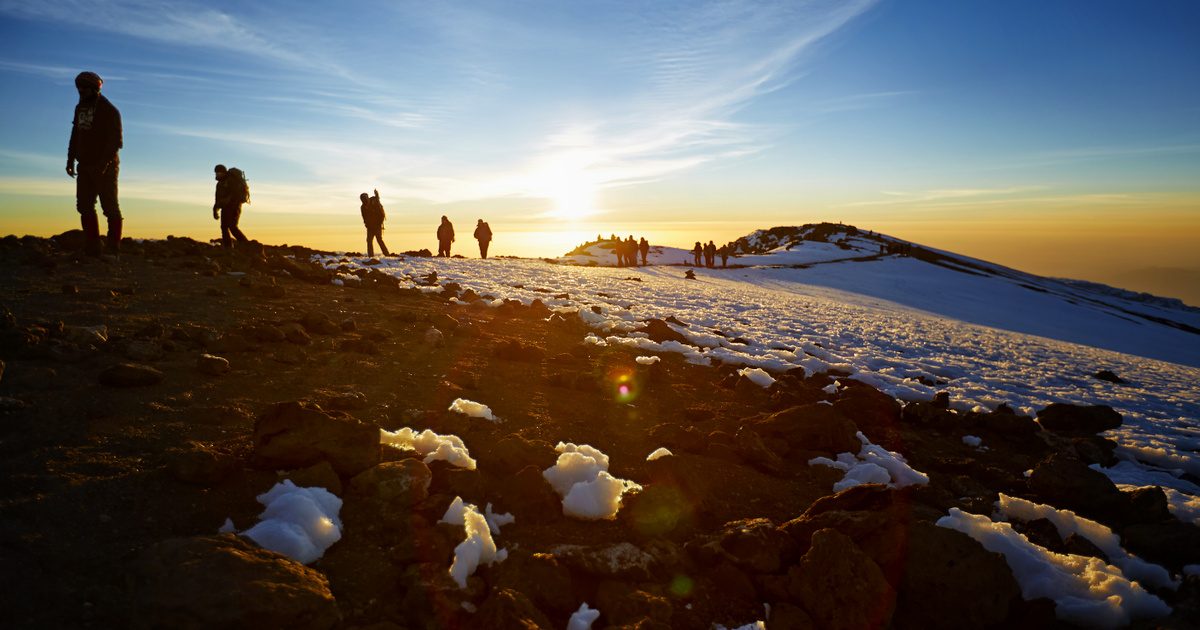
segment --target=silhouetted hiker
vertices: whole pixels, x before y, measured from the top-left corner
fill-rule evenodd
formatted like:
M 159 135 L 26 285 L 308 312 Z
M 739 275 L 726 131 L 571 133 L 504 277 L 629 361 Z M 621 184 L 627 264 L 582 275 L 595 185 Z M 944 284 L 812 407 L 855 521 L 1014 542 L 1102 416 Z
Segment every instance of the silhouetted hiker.
M 386 214 L 380 200 L 379 192 L 375 188 L 373 197 L 369 197 L 365 192 L 360 194 L 361 207 L 360 208 L 362 217 L 367 233 L 367 255 L 373 257 L 373 241 L 377 241 L 384 256 L 389 256 L 389 251 L 382 238 L 383 225 L 386 218 Z
M 489 245 L 492 238 L 492 233 L 488 224 L 480 218 L 477 222 L 477 226 L 474 232 L 474 237 L 478 240 L 481 258 L 486 259 Z
M 220 219 L 220 226 L 222 234 L 222 245 L 227 250 L 232 250 L 232 241 L 231 236 L 237 240 L 239 244 L 250 242 L 238 227 L 242 204 L 249 201 L 249 190 L 244 173 L 239 169 L 235 168 L 227 169 L 223 164 L 217 164 L 214 168 L 214 176 L 217 182 L 215 190 L 215 198 L 213 208 L 213 219 Z
M 700 242 L 696 242 L 692 251 L 694 258 L 694 262 L 695 266 L 701 266 L 701 257 L 703 253 L 703 247 Z
M 723 245 L 717 250 L 717 254 L 720 256 L 722 269 L 723 268 L 727 267 L 727 260 L 729 256 L 729 249 L 728 245 Z
M 75 82 L 80 99 L 75 109 L 65 172 L 74 179 L 77 175 L 76 203 L 85 239 L 85 254 L 99 257 L 102 248 L 95 205 L 98 197 L 107 222 L 107 237 L 108 253 L 115 255 L 119 253 L 123 222 L 118 200 L 119 151 L 123 146 L 122 125 L 119 111 L 100 92 L 102 80 L 96 73 L 85 71 L 77 75 Z
M 710 240 L 704 247 L 704 254 L 706 267 L 711 268 L 715 267 L 716 245 Z
M 625 242 L 625 247 L 626 259 L 629 266 L 638 266 L 637 260 L 638 244 L 630 234 Z
M 451 245 L 455 239 L 455 235 L 453 226 L 446 216 L 442 216 L 440 225 L 437 230 L 437 236 L 439 244 L 438 257 L 450 257 L 451 253 Z
M 645 266 L 648 264 L 647 260 L 650 246 L 647 240 L 643 237 L 641 237 L 639 243 L 639 250 L 641 257 L 642 261 L 642 265 Z

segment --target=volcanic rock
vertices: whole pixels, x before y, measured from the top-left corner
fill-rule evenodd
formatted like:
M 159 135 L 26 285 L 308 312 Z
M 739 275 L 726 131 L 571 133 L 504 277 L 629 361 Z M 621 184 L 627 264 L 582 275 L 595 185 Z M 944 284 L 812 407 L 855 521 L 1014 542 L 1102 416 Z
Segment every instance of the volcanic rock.
M 898 587 L 899 599 L 892 621 L 894 627 L 944 629 L 1000 627 L 1009 615 L 1010 605 L 1021 598 L 1020 589 L 1002 555 L 987 551 L 978 543 L 963 533 L 924 522 L 914 522 L 908 534 L 908 558 Z
M 252 462 L 255 467 L 275 470 L 307 467 L 327 460 L 340 475 L 353 476 L 377 464 L 380 457 L 379 447 L 380 439 L 379 429 L 373 425 L 345 416 L 335 416 L 325 413 L 319 406 L 297 402 L 282 402 L 273 405 L 256 420 L 253 434 L 254 450 Z
M 789 570 L 789 593 L 810 615 L 818 627 L 834 630 L 888 627 L 895 605 L 895 590 L 885 579 L 879 567 L 846 536 L 832 529 L 822 529 L 813 534 L 811 547 L 798 563 Z
M 1107 405 L 1088 406 L 1074 405 L 1059 403 L 1054 403 L 1037 412 L 1038 422 L 1046 429 L 1060 433 L 1075 434 L 1095 434 L 1121 426 L 1122 420 L 1121 415 Z
M 676 341 L 682 343 L 689 343 L 686 337 L 673 329 L 664 321 L 660 319 L 654 318 L 646 321 L 646 326 L 640 331 L 646 333 L 651 340 L 660 343 L 667 341 Z
M 771 414 L 753 423 L 754 429 L 764 436 L 775 436 L 786 440 L 791 448 L 832 453 L 850 452 L 857 453 L 863 445 L 856 435 L 858 428 L 854 422 L 829 405 L 811 404 L 791 408 Z
M 182 628 L 193 629 L 263 627 L 323 630 L 341 623 L 340 614 L 326 578 L 320 573 L 276 553 L 259 548 L 249 541 L 233 535 L 169 539 L 142 552 L 134 564 L 135 586 L 133 601 L 133 623 L 135 628 Z
M 154 385 L 162 381 L 164 377 L 163 373 L 156 369 L 145 365 L 126 363 L 119 363 L 102 371 L 99 376 L 99 382 L 104 385 L 112 387 L 137 387 Z
M 429 490 L 432 480 L 432 473 L 429 467 L 421 461 L 413 458 L 381 463 L 366 470 L 350 479 L 349 491 L 354 494 L 372 497 L 389 504 L 415 505 L 429 496 Z
M 197 370 L 205 374 L 215 376 L 219 376 L 229 372 L 231 368 L 229 361 L 225 358 L 205 353 L 198 356 L 196 366 Z
M 796 543 L 789 534 L 776 527 L 770 520 L 761 518 L 727 522 L 721 529 L 719 543 L 729 559 L 738 566 L 756 573 L 775 573 L 795 560 L 798 556 Z

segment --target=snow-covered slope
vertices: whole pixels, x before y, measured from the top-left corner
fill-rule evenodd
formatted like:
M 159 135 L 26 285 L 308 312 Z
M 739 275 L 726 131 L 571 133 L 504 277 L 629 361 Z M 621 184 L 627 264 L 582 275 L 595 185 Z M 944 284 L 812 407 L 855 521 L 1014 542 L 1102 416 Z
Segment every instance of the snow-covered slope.
M 386 259 L 374 268 L 403 279 L 403 286 L 417 286 L 429 272 L 500 304 L 503 298 L 529 303 L 536 299 L 557 311 L 580 317 L 596 331 L 590 342 L 627 345 L 646 352 L 679 353 L 692 362 L 755 366 L 776 373 L 800 367 L 811 373 L 835 369 L 903 400 L 929 399 L 938 391 L 949 392 L 955 408 L 992 409 L 1003 403 L 1027 415 L 1053 402 L 1111 405 L 1124 415 L 1125 424 L 1108 435 L 1119 441 L 1122 466 L 1104 471 L 1119 483 L 1160 485 L 1181 491 L 1172 503 L 1200 503 L 1200 427 L 1200 335 L 1188 328 L 1200 325 L 1195 310 L 1169 302 L 1148 301 L 1079 283 L 1041 278 L 984 262 L 898 243 L 889 255 L 865 254 L 866 260 L 696 270 L 697 280 L 685 280 L 683 267 L 665 265 L 631 268 L 558 264 L 522 259 Z M 657 344 L 638 331 L 647 319 L 672 317 L 685 325 L 670 324 L 689 344 Z M 324 257 L 328 267 L 352 271 L 368 263 L 367 258 Z M 1110 370 L 1128 382 L 1119 385 L 1092 377 L 1100 370 Z M 685 251 L 663 248 L 662 257 L 683 256 Z M 806 242 L 792 245 L 792 252 L 810 247 Z M 344 273 L 338 281 L 353 282 L 355 277 Z M 851 238 L 850 248 L 863 249 Z

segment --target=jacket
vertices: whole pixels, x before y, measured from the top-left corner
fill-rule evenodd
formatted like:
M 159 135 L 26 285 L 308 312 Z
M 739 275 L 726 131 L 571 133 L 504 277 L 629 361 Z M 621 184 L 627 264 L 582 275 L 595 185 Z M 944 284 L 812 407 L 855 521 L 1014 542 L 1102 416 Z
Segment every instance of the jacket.
M 123 146 L 122 124 L 119 111 L 102 95 L 98 94 L 95 100 L 89 103 L 79 102 L 75 110 L 68 152 L 68 160 L 77 160 L 80 164 L 92 166 L 102 166 L 117 160 L 117 153 Z
M 492 233 L 489 226 L 485 221 L 477 226 L 474 232 L 474 238 L 480 241 L 489 242 L 492 238 Z

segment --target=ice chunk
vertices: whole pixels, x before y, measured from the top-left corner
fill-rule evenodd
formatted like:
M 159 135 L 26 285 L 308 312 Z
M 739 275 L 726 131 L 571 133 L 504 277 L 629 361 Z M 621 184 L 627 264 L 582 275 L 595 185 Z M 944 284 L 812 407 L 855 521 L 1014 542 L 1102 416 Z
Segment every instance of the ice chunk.
M 580 608 L 572 614 L 568 622 L 567 630 L 590 630 L 591 626 L 600 617 L 600 611 L 589 608 L 586 602 L 581 604 Z
M 664 447 L 660 447 L 654 451 L 647 456 L 646 461 L 654 461 L 663 457 L 674 455 L 671 451 Z

